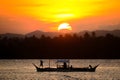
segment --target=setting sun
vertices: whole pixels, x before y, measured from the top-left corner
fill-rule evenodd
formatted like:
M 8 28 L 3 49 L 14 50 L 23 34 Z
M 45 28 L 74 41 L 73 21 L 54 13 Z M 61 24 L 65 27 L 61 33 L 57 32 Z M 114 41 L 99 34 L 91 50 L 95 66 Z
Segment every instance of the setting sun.
M 28 0 L 0 0 L 0 31 L 1 35 L 3 33 L 20 33 L 24 34 L 37 30 L 39 30 L 47 32 L 53 32 L 60 31 L 60 32 L 65 30 L 70 32 L 72 29 L 72 32 L 78 32 L 86 30 L 90 31 L 99 30 L 113 30 L 120 29 L 120 26 L 116 26 L 116 27 L 109 25 L 119 25 L 120 21 L 120 0 Z M 59 25 L 59 29 L 58 27 Z
M 66 32 L 67 30 L 67 32 L 72 30 L 72 27 L 67 23 L 63 23 L 58 26 L 58 31 L 61 31 Z

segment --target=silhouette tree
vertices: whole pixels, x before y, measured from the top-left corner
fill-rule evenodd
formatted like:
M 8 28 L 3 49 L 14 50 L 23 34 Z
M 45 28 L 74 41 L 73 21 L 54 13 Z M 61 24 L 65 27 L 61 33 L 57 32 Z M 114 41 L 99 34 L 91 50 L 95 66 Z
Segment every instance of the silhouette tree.
M 92 32 L 92 37 L 95 38 L 96 37 L 96 33 L 94 32 Z
M 87 31 L 84 35 L 85 40 L 86 39 L 89 39 L 90 37 L 90 36 Z
M 111 34 L 106 34 L 106 36 L 96 36 L 95 32 L 90 33 L 92 34 L 91 36 L 86 32 L 83 37 L 76 34 L 71 35 L 69 34 L 64 35 L 66 36 L 60 35 L 58 36 L 53 38 L 49 37 L 47 37 L 44 35 L 43 35 L 39 38 L 38 38 L 34 36 L 22 38 L 18 38 L 16 37 L 12 38 L 4 37 L 0 38 L 0 58 L 23 58 L 21 59 L 26 58 L 46 58 L 71 58 L 79 58 L 77 59 L 84 58 L 90 59 L 97 58 L 105 58 L 103 59 L 108 58 L 106 59 L 113 58 L 119 59 L 120 47 L 120 37 L 117 37 Z

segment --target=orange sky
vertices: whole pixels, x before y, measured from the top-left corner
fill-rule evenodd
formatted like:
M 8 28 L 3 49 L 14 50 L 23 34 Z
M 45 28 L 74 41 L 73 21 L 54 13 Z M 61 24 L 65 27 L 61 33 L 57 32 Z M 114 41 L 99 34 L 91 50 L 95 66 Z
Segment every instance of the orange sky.
M 91 30 L 108 29 L 106 30 L 120 29 L 120 27 L 118 26 L 110 26 L 113 25 L 118 25 L 120 22 L 120 0 L 28 0 L 0 0 L 0 33 L 6 33 L 10 32 L 15 33 L 27 33 L 36 30 L 41 30 L 46 32 L 51 31 L 57 31 L 57 27 L 62 23 L 65 22 L 69 23 L 72 27 L 73 28 L 73 32 L 76 32 L 84 30 Z

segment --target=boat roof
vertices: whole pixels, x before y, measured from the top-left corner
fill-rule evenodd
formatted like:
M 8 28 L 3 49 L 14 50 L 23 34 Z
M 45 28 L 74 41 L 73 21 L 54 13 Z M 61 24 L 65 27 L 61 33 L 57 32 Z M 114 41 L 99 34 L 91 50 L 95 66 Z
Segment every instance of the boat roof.
M 69 63 L 70 62 L 69 59 L 57 59 L 56 63 L 60 63 L 58 62 L 65 63 L 63 62 Z

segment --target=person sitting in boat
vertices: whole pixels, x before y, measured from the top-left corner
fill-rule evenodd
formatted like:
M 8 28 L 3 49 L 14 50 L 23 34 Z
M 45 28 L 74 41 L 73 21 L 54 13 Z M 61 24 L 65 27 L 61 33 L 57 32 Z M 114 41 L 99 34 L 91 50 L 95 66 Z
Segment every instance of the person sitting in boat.
M 89 68 L 92 69 L 92 67 L 93 66 L 89 65 Z
M 40 67 L 44 68 L 43 67 L 43 62 L 44 61 L 40 60 Z

